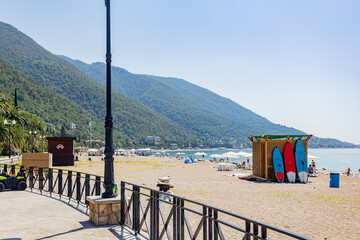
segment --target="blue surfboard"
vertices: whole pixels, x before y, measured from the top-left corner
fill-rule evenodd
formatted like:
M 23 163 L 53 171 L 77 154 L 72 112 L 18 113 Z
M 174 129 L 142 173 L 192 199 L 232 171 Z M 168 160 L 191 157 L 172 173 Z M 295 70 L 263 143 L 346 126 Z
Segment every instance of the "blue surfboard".
M 281 153 L 278 147 L 275 147 L 273 151 L 273 167 L 274 165 L 275 176 L 279 183 L 280 182 L 284 182 L 285 176 L 285 174 L 284 165 Z
M 305 183 L 307 182 L 307 157 L 305 149 L 305 147 L 302 140 L 300 138 L 296 141 L 295 148 L 295 160 L 297 172 L 300 180 L 300 182 Z

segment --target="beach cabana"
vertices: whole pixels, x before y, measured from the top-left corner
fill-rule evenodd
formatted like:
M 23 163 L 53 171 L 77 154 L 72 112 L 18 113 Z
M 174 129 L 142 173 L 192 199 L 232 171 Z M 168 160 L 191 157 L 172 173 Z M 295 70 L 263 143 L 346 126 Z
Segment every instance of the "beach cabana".
M 289 142 L 294 152 L 295 148 L 296 140 L 300 138 L 303 142 L 305 147 L 306 155 L 308 152 L 308 142 L 313 135 L 260 135 L 258 136 L 254 136 L 248 137 L 252 144 L 252 149 L 253 171 L 253 175 L 267 180 L 275 180 L 275 174 L 273 164 L 272 156 L 274 148 L 278 147 L 280 151 L 283 157 L 285 144 Z

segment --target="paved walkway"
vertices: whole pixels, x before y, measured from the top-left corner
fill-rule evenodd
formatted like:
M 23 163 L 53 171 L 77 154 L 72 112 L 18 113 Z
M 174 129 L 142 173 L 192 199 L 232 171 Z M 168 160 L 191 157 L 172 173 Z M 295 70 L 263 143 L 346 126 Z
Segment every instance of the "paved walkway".
M 109 227 L 97 227 L 88 220 L 89 219 L 86 207 L 78 204 L 65 198 L 60 199 L 56 194 L 50 197 L 48 193 L 40 193 L 36 191 L 31 192 L 30 190 L 22 191 L 4 191 L 0 193 L 0 239 L 9 239 L 16 240 L 21 239 L 28 240 L 39 239 L 37 240 L 48 239 L 114 239 L 133 240 L 140 239 L 133 235 L 129 229 L 119 226 Z

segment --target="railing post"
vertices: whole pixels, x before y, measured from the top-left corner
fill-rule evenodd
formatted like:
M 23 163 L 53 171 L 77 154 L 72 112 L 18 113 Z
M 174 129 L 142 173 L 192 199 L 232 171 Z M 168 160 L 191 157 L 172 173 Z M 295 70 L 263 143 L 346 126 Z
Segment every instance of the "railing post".
M 179 199 L 180 201 L 180 215 L 181 213 L 180 222 L 180 226 L 181 230 L 180 239 L 182 240 L 186 239 L 184 238 L 185 224 L 185 214 L 184 205 L 184 201 L 183 199 Z
M 208 218 L 209 216 L 208 223 L 208 239 L 211 240 L 213 239 L 213 232 L 212 217 L 212 209 L 210 208 L 208 208 Z
M 58 194 L 61 196 L 63 193 L 63 171 L 64 170 L 60 169 L 58 171 Z
M 173 200 L 173 239 L 176 240 L 177 240 L 177 199 L 174 195 Z
M 84 182 L 85 186 L 85 202 L 86 206 L 88 204 L 88 200 L 86 199 L 88 195 L 89 197 L 90 193 L 90 174 L 86 174 L 85 177 L 85 184 Z
M 7 164 L 4 164 L 3 173 L 7 174 L 7 168 L 8 168 Z
M 257 237 L 258 237 L 258 225 L 255 223 L 253 223 L 253 234 Z M 253 237 L 255 238 L 253 239 L 258 239 L 258 238 Z
M 102 177 L 96 176 L 95 189 L 95 195 L 97 196 L 101 194 L 100 192 L 100 188 L 101 178 Z
M 68 177 L 67 175 L 68 180 L 67 178 L 68 186 L 68 191 L 67 196 L 70 198 L 72 198 L 72 171 L 68 171 Z
M 43 189 L 43 182 L 44 178 L 43 173 L 43 168 L 39 168 L 38 171 L 38 176 L 39 186 L 39 190 L 42 191 Z
M 207 217 L 206 219 L 207 213 L 207 209 L 204 205 L 203 207 L 203 240 L 207 240 Z
M 181 219 L 180 199 L 177 198 L 176 205 L 177 218 L 176 221 L 177 225 L 176 223 L 177 227 L 177 238 L 175 239 L 180 240 L 181 234 L 181 222 L 180 217 Z
M 25 176 L 25 167 L 24 166 L 20 166 L 20 176 Z
M 246 233 L 245 240 L 250 240 L 250 235 L 247 234 L 251 232 L 251 223 L 248 221 L 245 222 L 245 227 Z
M 29 167 L 29 186 L 32 191 L 32 189 L 34 185 L 34 181 L 33 183 L 34 179 L 33 181 L 34 177 L 34 172 L 33 167 Z
M 53 191 L 53 170 L 54 169 L 50 168 L 48 170 L 48 190 L 50 193 L 50 195 Z
M 150 239 L 153 240 L 158 240 L 159 238 L 159 206 L 158 193 L 152 190 L 151 191 L 151 195 L 150 199 L 151 203 L 150 208 L 151 213 L 150 220 L 151 235 Z
M 77 172 L 76 179 L 76 200 L 79 201 L 81 200 L 81 173 L 79 172 Z
M 15 165 L 11 165 L 11 174 L 15 174 Z
M 121 210 L 120 215 L 121 213 L 120 225 L 124 225 L 125 223 L 125 200 L 126 202 L 125 195 L 125 184 L 122 180 L 121 182 Z M 150 200 L 151 202 L 151 199 Z
M 140 224 L 140 201 L 139 201 L 140 196 L 139 191 L 140 193 L 140 188 L 137 186 L 133 185 L 133 210 L 133 225 L 132 227 L 135 233 L 136 236 L 139 231 L 141 230 L 139 228 Z
M 263 226 L 261 228 L 261 237 L 264 239 L 268 238 L 267 237 L 267 228 Z
M 218 240 L 219 232 L 219 225 L 217 220 L 218 218 L 218 211 L 214 209 L 214 240 Z

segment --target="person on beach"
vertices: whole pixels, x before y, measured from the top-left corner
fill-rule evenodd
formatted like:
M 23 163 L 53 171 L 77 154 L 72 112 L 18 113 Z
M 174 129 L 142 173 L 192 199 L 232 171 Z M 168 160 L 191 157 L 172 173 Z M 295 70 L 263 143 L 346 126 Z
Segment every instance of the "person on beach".
M 345 172 L 348 177 L 351 173 L 351 168 L 350 167 L 345 171 L 347 172 Z
M 316 161 L 312 160 L 311 166 L 315 169 L 315 162 Z

